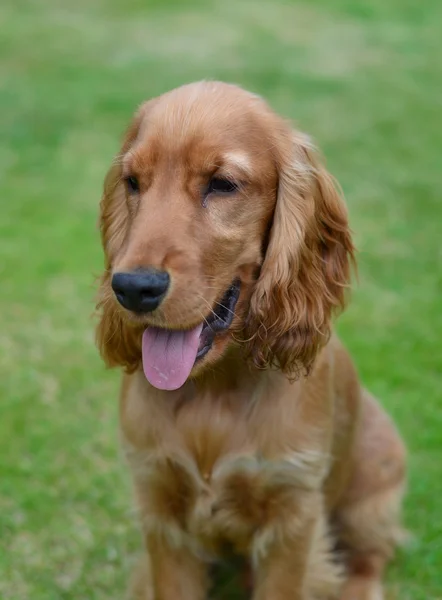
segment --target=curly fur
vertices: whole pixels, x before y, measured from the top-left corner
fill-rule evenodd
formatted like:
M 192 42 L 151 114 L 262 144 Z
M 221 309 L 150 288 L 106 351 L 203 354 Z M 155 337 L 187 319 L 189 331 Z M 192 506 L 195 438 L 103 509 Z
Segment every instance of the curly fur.
M 320 163 L 309 141 L 304 136 L 294 134 L 292 143 L 279 158 L 279 176 L 278 193 L 269 242 L 262 270 L 251 299 L 251 310 L 247 320 L 246 335 L 252 339 L 250 352 L 256 365 L 263 369 L 276 363 L 285 373 L 296 375 L 301 368 L 308 374 L 319 349 L 329 340 L 333 312 L 344 308 L 346 289 L 350 280 L 350 268 L 354 258 L 354 249 L 349 230 L 346 208 L 332 178 Z

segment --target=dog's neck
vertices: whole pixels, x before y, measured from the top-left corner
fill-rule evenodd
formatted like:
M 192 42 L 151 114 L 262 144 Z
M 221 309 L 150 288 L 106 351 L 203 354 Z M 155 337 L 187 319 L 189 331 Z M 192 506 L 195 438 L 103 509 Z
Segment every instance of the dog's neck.
M 237 389 L 252 388 L 260 384 L 263 379 L 267 377 L 267 372 L 256 368 L 247 361 L 240 346 L 233 346 L 228 351 L 221 359 L 206 369 L 193 380 L 196 391 L 203 393 L 206 391 L 223 393 L 233 391 Z

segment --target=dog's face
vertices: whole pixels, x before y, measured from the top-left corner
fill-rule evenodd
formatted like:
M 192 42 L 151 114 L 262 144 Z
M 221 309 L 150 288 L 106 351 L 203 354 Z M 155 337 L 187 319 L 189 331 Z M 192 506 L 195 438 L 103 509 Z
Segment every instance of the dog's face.
M 107 176 L 101 208 L 101 228 L 107 268 L 102 279 L 100 306 L 103 312 L 97 335 L 104 356 L 110 364 L 122 364 L 133 370 L 142 360 L 146 377 L 158 388 L 175 389 L 223 356 L 229 344 L 242 337 L 244 346 L 259 365 L 274 363 L 288 371 L 304 366 L 308 367 L 328 329 L 331 310 L 343 302 L 343 289 L 348 279 L 348 258 L 352 251 L 343 204 L 324 169 L 316 163 L 304 137 L 297 135 L 258 98 L 236 87 L 219 83 L 202 83 L 185 86 L 146 103 L 139 110 L 127 132 L 122 151 Z

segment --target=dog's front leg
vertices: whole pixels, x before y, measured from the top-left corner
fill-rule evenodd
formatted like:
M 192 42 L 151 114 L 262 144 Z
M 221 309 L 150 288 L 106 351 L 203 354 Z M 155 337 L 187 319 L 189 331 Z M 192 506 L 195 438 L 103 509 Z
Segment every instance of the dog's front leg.
M 208 578 L 207 565 L 202 561 L 188 548 L 184 546 L 175 547 L 162 537 L 152 534 L 146 538 L 146 543 L 150 565 L 150 593 L 145 596 L 151 600 L 205 600 L 208 587 Z
M 267 548 L 263 548 L 254 562 L 254 600 L 310 600 L 306 594 L 305 586 L 312 535 L 315 524 L 313 519 L 309 519 L 302 525 L 296 536 L 287 537 L 281 532 L 278 538 L 269 543 Z M 265 543 L 258 539 L 258 544 Z
M 252 547 L 252 559 L 254 567 L 254 600 L 332 600 L 338 597 L 340 583 L 339 572 L 330 560 L 329 547 L 321 498 L 316 493 L 306 493 L 300 503 L 294 507 L 290 518 L 279 519 L 261 530 L 255 536 Z

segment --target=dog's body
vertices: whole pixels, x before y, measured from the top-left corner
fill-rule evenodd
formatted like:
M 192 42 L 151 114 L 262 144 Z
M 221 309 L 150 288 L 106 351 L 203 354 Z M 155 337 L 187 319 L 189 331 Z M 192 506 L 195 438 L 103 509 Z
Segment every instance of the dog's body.
M 296 134 L 258 98 L 227 84 L 201 83 L 181 88 L 143 105 L 125 139 L 121 159 L 109 172 L 102 204 L 101 226 L 107 261 L 101 289 L 102 318 L 98 330 L 98 341 L 107 364 L 126 366 L 120 403 L 123 443 L 134 480 L 146 551 L 132 585 L 132 596 L 140 600 L 204 599 L 209 589 L 208 568 L 231 552 L 245 557 L 251 568 L 254 597 L 260 600 L 332 600 L 374 600 L 382 597 L 380 577 L 400 538 L 399 511 L 405 475 L 405 451 L 393 425 L 370 394 L 362 389 L 350 358 L 334 335 L 327 344 L 332 310 L 342 305 L 353 251 L 344 206 L 331 181 L 303 136 Z

